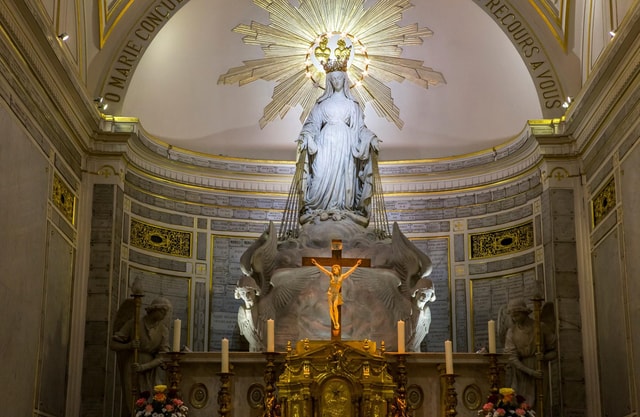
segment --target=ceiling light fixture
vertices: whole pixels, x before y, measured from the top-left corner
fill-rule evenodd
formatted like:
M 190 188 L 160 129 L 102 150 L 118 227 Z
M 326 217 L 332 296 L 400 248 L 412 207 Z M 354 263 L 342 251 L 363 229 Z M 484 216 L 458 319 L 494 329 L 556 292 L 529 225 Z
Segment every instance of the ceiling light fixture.
M 562 105 L 562 107 L 566 109 L 567 108 L 569 107 L 573 100 L 573 98 L 569 96 L 568 96 L 566 100 Z
M 58 39 L 62 41 L 67 41 L 69 39 L 69 35 L 66 33 L 62 33 L 58 35 Z
M 610 38 L 614 38 L 616 36 L 616 32 L 613 30 L 612 29 L 609 33 L 609 35 L 612 37 Z

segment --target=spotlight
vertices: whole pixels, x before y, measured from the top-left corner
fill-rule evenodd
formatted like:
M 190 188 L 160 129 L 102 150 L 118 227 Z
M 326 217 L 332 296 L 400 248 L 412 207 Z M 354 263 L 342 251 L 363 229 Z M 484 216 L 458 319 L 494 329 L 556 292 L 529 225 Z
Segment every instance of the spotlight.
M 58 35 L 58 39 L 62 41 L 65 41 L 69 39 L 69 35 L 66 33 L 62 33 Z
M 104 103 L 104 98 L 100 96 L 94 99 L 94 103 L 95 102 L 98 109 L 102 111 L 106 110 L 108 107 L 108 103 Z
M 616 36 L 616 32 L 612 30 L 612 31 L 609 32 L 610 37 L 613 38 Z
M 568 108 L 571 103 L 572 103 L 573 99 L 571 96 L 568 96 L 566 100 L 562 105 L 563 108 Z

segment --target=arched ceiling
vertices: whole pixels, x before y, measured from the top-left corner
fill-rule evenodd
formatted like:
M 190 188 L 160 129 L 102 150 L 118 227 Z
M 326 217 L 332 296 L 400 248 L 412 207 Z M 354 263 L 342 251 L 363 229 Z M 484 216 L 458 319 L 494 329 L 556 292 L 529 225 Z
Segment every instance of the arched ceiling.
M 294 160 L 295 156 L 295 141 L 301 126 L 302 106 L 292 107 L 282 119 L 278 118 L 260 129 L 259 122 L 272 97 L 277 82 L 259 79 L 241 86 L 218 83 L 218 79 L 232 68 L 242 66 L 244 61 L 265 58 L 260 46 L 244 44 L 242 35 L 232 31 L 239 24 L 250 25 L 252 21 L 267 25 L 271 24 L 269 13 L 250 0 L 223 1 L 201 0 L 185 0 L 184 4 L 165 23 L 145 49 L 129 78 L 127 88 L 115 115 L 139 117 L 142 128 L 150 135 L 175 147 L 207 154 L 260 159 Z M 382 140 L 381 159 L 386 160 L 436 158 L 460 155 L 480 151 L 508 142 L 522 131 L 528 120 L 547 117 L 528 64 L 510 37 L 480 4 L 467 0 L 421 0 L 403 14 L 397 25 L 403 27 L 414 23 L 433 32 L 432 36 L 424 37 L 421 45 L 403 47 L 401 57 L 423 61 L 423 65 L 441 73 L 446 83 L 426 89 L 408 81 L 387 83 L 404 124 L 402 129 L 376 113 L 370 105 L 365 108 L 366 123 Z M 376 1 L 363 2 L 363 8 L 371 7 Z M 107 91 L 104 84 L 98 93 Z

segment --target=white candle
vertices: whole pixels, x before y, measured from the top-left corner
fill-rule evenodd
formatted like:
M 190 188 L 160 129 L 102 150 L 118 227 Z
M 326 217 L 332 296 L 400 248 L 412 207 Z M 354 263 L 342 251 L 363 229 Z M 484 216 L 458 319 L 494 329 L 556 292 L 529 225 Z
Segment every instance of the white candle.
M 181 326 L 181 321 L 180 319 L 176 319 L 174 320 L 173 329 L 173 340 L 172 351 L 177 352 L 181 351 L 180 350 L 180 346 Z
M 224 373 L 228 373 L 229 371 L 229 342 L 227 338 L 223 338 L 222 341 L 221 365 L 221 372 Z
M 397 322 L 398 344 L 398 353 L 405 353 L 405 325 L 404 321 L 400 320 Z
M 272 319 L 268 319 L 267 322 L 267 351 L 270 352 L 274 352 L 275 350 L 274 333 L 274 320 Z
M 495 336 L 496 338 L 495 329 L 495 321 L 493 320 L 489 320 L 488 323 L 488 339 L 489 353 L 496 353 L 496 341 Z
M 452 343 L 450 340 L 446 340 L 445 343 L 445 364 L 446 374 L 453 374 L 453 364 L 452 347 Z

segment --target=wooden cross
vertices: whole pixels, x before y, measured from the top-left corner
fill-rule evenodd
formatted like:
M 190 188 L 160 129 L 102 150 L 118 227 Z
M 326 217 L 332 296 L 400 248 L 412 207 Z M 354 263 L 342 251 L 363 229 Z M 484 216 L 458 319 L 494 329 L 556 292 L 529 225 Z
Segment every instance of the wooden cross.
M 371 263 L 371 259 L 351 258 L 342 258 L 342 240 L 332 240 L 331 245 L 332 257 L 302 257 L 302 266 L 315 266 L 312 262 L 313 258 L 319 265 L 331 267 L 334 265 L 338 265 L 342 267 L 353 267 L 358 260 L 361 259 L 360 267 L 370 267 Z M 341 340 L 341 333 L 342 325 L 341 320 L 342 316 L 341 311 L 341 306 L 337 306 L 339 312 L 338 316 L 340 327 L 336 329 L 331 323 L 331 340 Z

